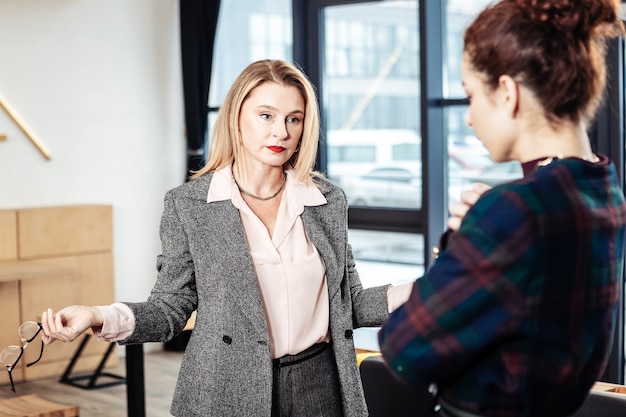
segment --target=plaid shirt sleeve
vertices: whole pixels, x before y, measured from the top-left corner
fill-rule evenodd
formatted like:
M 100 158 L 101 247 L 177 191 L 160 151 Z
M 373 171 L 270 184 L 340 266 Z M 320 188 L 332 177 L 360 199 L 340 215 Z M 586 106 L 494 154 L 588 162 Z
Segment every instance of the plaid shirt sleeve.
M 523 312 L 525 301 L 524 291 L 519 288 L 518 277 L 526 276 L 532 264 L 534 239 L 533 226 L 525 204 L 514 193 L 508 198 L 489 192 L 468 213 L 460 230 L 449 236 L 448 246 L 425 276 L 415 282 L 410 298 L 404 305 L 393 312 L 379 334 L 381 351 L 391 368 L 403 379 L 411 384 L 426 384 L 443 380 L 464 368 L 488 345 L 493 343 L 506 328 L 514 327 Z

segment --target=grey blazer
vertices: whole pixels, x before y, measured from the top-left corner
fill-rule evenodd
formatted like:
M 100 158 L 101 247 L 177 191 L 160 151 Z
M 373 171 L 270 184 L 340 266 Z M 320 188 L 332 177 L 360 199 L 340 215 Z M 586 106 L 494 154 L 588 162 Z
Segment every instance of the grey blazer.
M 271 417 L 272 367 L 268 331 L 254 267 L 238 211 L 229 200 L 210 203 L 206 201 L 212 174 L 208 174 L 166 192 L 160 230 L 162 253 L 157 260 L 158 279 L 146 303 L 127 303 L 136 317 L 136 327 L 132 336 L 119 343 L 130 344 L 170 340 L 181 332 L 192 311 L 197 310 L 195 326 L 183 357 L 171 410 L 173 416 L 258 417 Z M 330 305 L 330 332 L 339 375 L 345 417 L 368 416 L 354 350 L 353 328 L 381 325 L 388 315 L 386 286 L 364 289 L 361 284 L 347 239 L 347 201 L 343 191 L 328 181 L 321 179 L 318 186 L 329 204 L 306 208 L 301 216 L 308 236 L 320 253 L 326 267 Z

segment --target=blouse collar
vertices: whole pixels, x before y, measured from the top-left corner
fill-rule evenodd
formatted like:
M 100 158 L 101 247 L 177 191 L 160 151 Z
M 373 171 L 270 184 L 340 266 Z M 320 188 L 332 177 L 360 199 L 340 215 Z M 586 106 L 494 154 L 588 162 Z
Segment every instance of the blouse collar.
M 243 199 L 233 178 L 231 166 L 229 165 L 214 172 L 209 188 L 207 198 L 208 203 L 219 201 L 231 200 L 236 207 L 240 208 L 243 202 Z M 285 186 L 285 194 L 295 204 L 305 206 L 316 206 L 326 204 L 327 200 L 316 186 L 304 184 L 296 179 L 294 170 L 291 167 L 286 170 L 287 178 Z

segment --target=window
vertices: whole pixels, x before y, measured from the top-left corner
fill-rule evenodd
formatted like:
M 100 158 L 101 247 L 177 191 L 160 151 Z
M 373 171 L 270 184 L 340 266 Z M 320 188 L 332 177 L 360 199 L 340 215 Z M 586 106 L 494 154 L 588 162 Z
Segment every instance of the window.
M 214 51 L 209 104 L 210 108 L 218 108 L 222 103 L 224 97 L 237 76 L 249 64 L 257 60 L 267 58 L 291 60 L 293 47 L 291 0 L 221 0 L 218 25 L 217 30 Z M 211 112 L 209 116 L 209 133 L 215 113 Z
M 344 189 L 351 205 L 377 205 L 420 208 L 421 202 L 421 156 L 421 141 L 418 129 L 419 90 L 418 86 L 417 1 L 384 1 L 343 5 L 330 5 L 323 8 L 324 33 L 322 53 L 326 56 L 322 72 L 323 96 L 321 100 L 324 123 L 326 127 L 327 175 Z M 414 177 L 415 186 L 395 191 L 393 181 L 379 177 L 372 183 L 372 170 L 390 169 L 399 165 Z M 367 186 L 371 186 L 369 199 L 362 196 Z M 394 194 L 399 198 L 385 200 Z
M 241 71 L 249 64 L 260 59 L 284 59 L 290 61 L 292 57 L 293 45 L 292 15 L 291 0 L 221 0 L 214 50 L 211 83 L 209 94 L 208 131 L 205 154 L 208 155 L 210 136 L 219 109 L 228 90 Z

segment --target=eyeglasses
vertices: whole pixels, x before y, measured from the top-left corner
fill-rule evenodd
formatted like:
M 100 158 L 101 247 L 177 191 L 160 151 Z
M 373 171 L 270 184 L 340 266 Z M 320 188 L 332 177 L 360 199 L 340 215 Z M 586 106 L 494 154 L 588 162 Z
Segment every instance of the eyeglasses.
M 42 329 L 41 323 L 29 321 L 24 323 L 19 327 L 18 332 L 19 337 L 22 343 L 22 346 L 11 345 L 5 348 L 0 354 L 0 362 L 6 366 L 9 376 L 12 391 L 16 392 L 12 376 L 12 371 L 23 355 L 25 349 L 29 343 L 33 341 Z M 41 346 L 41 350 L 38 358 L 33 362 L 27 364 L 26 366 L 29 367 L 37 363 L 43 355 L 44 343 L 42 339 Z

